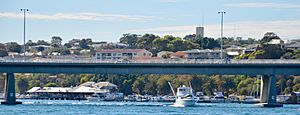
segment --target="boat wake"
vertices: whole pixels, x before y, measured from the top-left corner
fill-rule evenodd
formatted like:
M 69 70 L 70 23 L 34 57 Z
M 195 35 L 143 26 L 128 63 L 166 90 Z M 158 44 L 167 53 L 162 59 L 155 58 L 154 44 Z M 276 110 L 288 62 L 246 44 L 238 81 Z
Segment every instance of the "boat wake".
M 177 108 L 184 107 L 214 107 L 217 105 L 209 104 L 196 104 L 192 106 L 186 106 L 177 104 L 173 104 L 168 106 L 175 107 L 179 107 Z

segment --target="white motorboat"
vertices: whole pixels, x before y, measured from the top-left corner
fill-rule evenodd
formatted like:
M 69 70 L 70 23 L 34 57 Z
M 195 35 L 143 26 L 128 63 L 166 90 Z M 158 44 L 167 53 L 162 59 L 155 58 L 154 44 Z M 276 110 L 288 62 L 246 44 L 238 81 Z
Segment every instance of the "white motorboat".
M 104 101 L 105 99 L 105 95 L 104 95 L 101 93 L 97 93 L 93 94 L 91 97 L 87 97 L 87 100 L 91 102 Z
M 193 91 L 191 85 L 189 86 L 191 87 L 186 87 L 185 85 L 181 85 L 181 86 L 177 88 L 176 98 L 175 102 L 173 106 L 180 107 L 195 106 L 195 105 L 198 100 L 198 99 L 193 93 Z M 174 95 L 175 95 L 175 93 L 170 83 L 169 84 L 170 86 Z

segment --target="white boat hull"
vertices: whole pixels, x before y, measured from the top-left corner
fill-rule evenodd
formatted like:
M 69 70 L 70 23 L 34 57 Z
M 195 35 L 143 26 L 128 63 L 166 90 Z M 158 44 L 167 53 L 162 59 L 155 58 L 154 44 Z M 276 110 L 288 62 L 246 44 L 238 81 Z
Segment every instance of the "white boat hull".
M 185 107 L 190 106 L 195 106 L 195 105 L 197 101 L 198 100 L 190 99 L 177 99 L 175 103 L 173 104 L 176 106 L 181 106 Z

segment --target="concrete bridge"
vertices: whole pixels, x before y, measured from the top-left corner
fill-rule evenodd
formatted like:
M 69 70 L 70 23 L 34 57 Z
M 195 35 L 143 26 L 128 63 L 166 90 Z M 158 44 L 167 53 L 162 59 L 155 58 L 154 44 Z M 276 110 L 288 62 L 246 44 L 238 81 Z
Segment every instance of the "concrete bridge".
M 276 75 L 300 75 L 300 60 L 229 60 L 167 60 L 154 60 L 132 61 L 111 61 L 87 60 L 50 60 L 48 59 L 28 60 L 0 59 L 0 73 L 6 73 L 5 90 L 5 101 L 1 104 L 6 104 L 13 105 L 21 102 L 16 102 L 15 93 L 15 80 L 14 73 L 47 73 L 58 74 L 62 73 L 69 74 L 204 74 L 213 75 L 217 74 L 226 75 L 262 75 L 261 96 L 261 105 L 265 107 L 281 107 L 281 104 L 276 103 Z

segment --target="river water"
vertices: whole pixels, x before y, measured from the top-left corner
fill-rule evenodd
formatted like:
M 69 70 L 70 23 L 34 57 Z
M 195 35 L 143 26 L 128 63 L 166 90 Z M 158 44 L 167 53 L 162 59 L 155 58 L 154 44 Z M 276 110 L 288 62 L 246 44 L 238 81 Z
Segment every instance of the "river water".
M 6 105 L 0 105 L 0 115 L 8 115 L 12 114 L 23 115 L 42 115 L 46 114 L 63 115 L 75 115 L 82 114 L 91 115 L 95 114 L 99 115 L 112 114 L 196 114 L 219 115 L 224 115 L 222 114 L 231 115 L 300 115 L 300 105 L 284 105 L 284 107 L 278 108 L 262 108 L 252 104 L 225 103 L 200 103 L 195 107 L 175 107 L 169 106 L 173 103 L 149 102 L 100 102 L 76 101 L 71 101 L 59 100 L 55 101 L 35 100 L 22 100 L 23 104 L 21 105 L 10 106 Z

